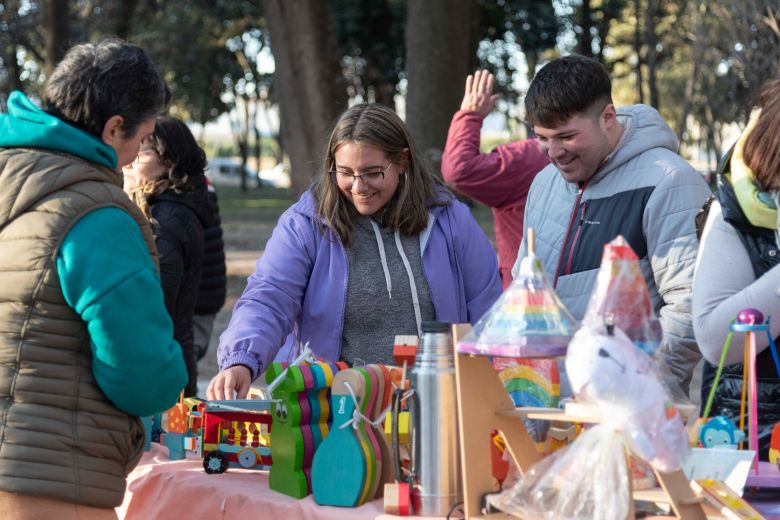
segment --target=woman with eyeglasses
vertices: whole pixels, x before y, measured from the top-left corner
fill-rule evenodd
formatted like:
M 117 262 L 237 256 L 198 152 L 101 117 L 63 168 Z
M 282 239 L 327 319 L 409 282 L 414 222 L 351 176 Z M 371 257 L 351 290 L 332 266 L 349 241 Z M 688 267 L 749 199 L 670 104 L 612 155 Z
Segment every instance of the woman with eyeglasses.
M 188 381 L 185 391 L 185 396 L 195 396 L 197 392 L 197 356 L 193 342 L 193 315 L 199 289 L 204 248 L 203 230 L 213 219 L 209 202 L 204 172 L 206 165 L 206 154 L 198 145 L 191 132 L 182 121 L 169 117 L 161 117 L 156 120 L 155 131 L 143 141 L 138 155 L 134 161 L 123 168 L 125 190 L 150 221 L 160 259 L 160 275 L 166 307 L 174 323 L 174 337 L 181 346 L 188 371 Z
M 466 207 L 436 180 L 419 154 L 404 123 L 392 110 L 377 104 L 354 105 L 339 117 L 330 138 L 322 171 L 302 198 L 282 215 L 245 290 L 237 302 L 228 327 L 219 340 L 218 361 L 222 371 L 209 382 L 208 399 L 245 398 L 250 384 L 275 360 L 291 360 L 299 346 L 308 343 L 315 355 L 330 360 L 342 359 L 352 364 L 391 363 L 395 335 L 418 335 L 422 320 L 475 323 L 501 294 L 496 253 Z

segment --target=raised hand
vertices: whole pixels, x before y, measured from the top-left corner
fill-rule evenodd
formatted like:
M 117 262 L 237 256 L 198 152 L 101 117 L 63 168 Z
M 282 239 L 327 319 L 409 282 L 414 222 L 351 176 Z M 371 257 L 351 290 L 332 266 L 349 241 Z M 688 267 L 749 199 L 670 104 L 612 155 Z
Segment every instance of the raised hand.
M 464 96 L 461 106 L 461 110 L 478 111 L 484 118 L 493 110 L 495 103 L 500 96 L 497 94 L 493 94 L 493 90 L 495 79 L 491 73 L 485 70 L 477 70 L 474 74 L 467 76 L 466 80 Z

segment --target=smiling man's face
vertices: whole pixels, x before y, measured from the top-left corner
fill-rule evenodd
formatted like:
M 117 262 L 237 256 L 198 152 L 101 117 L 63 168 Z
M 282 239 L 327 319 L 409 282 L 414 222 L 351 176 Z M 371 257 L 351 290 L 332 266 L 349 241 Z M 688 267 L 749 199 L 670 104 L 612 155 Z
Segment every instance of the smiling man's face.
M 586 112 L 575 114 L 564 123 L 554 128 L 550 128 L 534 125 L 533 129 L 539 139 L 540 147 L 542 151 L 558 169 L 565 180 L 571 183 L 581 183 L 587 181 L 598 169 L 614 147 L 609 138 L 609 132 L 617 123 L 614 105 L 610 104 L 598 113 Z

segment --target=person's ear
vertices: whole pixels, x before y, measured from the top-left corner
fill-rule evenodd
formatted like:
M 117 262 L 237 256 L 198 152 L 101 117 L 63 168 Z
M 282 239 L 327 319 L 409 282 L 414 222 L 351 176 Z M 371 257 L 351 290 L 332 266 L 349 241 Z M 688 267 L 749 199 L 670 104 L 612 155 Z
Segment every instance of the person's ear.
M 408 170 L 409 162 L 410 162 L 409 158 L 410 154 L 408 146 L 402 150 L 399 155 L 398 163 L 399 167 L 404 175 Z
M 599 119 L 601 123 L 605 129 L 610 130 L 614 127 L 617 122 L 616 107 L 611 103 L 606 105 L 602 111 Z
M 122 138 L 122 128 L 124 121 L 123 117 L 119 115 L 114 115 L 107 120 L 104 126 L 101 136 L 104 143 L 113 146 L 117 139 Z

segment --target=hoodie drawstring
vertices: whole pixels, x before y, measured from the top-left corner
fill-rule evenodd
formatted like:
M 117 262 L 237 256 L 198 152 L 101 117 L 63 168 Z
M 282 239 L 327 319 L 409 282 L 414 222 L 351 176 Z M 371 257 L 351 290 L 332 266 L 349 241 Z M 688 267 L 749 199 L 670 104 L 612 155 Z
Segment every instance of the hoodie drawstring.
M 390 276 L 386 258 L 386 255 L 380 231 L 378 225 L 372 220 L 370 220 L 376 239 L 379 251 L 388 294 L 390 299 L 392 299 L 392 282 Z
M 416 285 L 411 267 L 403 248 L 398 230 L 396 230 L 394 234 L 397 248 L 406 270 L 409 281 L 417 327 L 419 337 L 422 337 L 421 324 L 421 313 L 419 300 Z
M 399 231 L 395 230 L 394 234 L 396 246 L 403 262 L 409 281 L 418 333 L 421 336 L 421 313 L 418 293 L 412 270 L 408 259 L 403 248 L 400 236 Z M 392 284 L 386 258 L 386 254 L 379 226 L 371 219 L 371 224 L 376 239 L 386 283 L 389 298 L 392 299 Z

